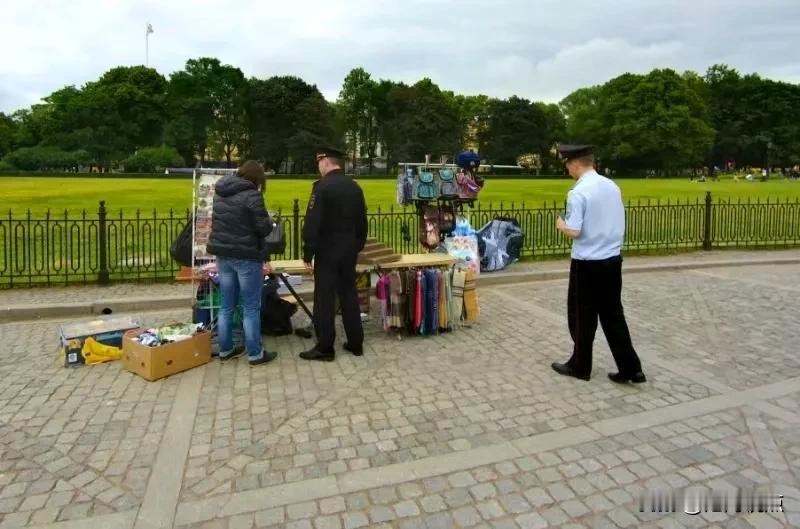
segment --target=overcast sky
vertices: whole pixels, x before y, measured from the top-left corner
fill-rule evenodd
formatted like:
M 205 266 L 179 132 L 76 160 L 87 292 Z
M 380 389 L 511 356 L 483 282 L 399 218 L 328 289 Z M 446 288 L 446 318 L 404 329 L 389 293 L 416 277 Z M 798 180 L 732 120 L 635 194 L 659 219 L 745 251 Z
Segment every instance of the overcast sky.
M 710 64 L 725 63 L 745 72 L 757 72 L 769 78 L 800 82 L 800 0 L 343 0 L 172 0 L 168 1 L 96 0 L 7 0 L 0 15 L 0 111 L 9 112 L 31 104 L 62 86 L 91 81 L 113 66 L 145 63 L 145 25 L 150 21 L 155 31 L 150 37 L 150 64 L 165 75 L 181 68 L 187 59 L 210 55 L 241 68 L 247 76 L 296 75 L 318 86 L 328 99 L 334 100 L 349 69 L 362 66 L 376 78 L 413 82 L 427 75 L 443 88 L 466 94 L 482 93 L 498 97 L 518 96 L 555 103 L 576 88 L 603 82 L 626 71 L 645 72 L 657 66 L 703 72 Z

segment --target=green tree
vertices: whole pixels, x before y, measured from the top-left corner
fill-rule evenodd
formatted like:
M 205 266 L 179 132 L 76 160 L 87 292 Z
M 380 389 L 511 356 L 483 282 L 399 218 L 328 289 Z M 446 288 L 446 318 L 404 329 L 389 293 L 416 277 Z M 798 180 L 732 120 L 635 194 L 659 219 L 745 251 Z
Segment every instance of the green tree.
M 12 117 L 0 112 L 0 159 L 16 147 L 16 137 L 18 124 Z
M 335 142 L 336 134 L 334 125 L 333 110 L 331 106 L 315 88 L 315 92 L 310 95 L 297 105 L 294 112 L 295 119 L 293 124 L 294 134 L 287 140 L 288 152 L 295 164 L 295 170 L 301 173 L 316 172 L 315 153 L 315 148 L 321 145 Z
M 35 147 L 22 147 L 7 154 L 3 160 L 15 168 L 22 170 L 36 170 L 51 171 L 62 170 L 77 171 L 80 166 L 88 164 L 90 160 L 90 156 L 88 152 L 82 150 L 68 151 L 52 146 L 47 147 L 37 146 Z
M 508 99 L 495 101 L 490 105 L 488 124 L 485 134 L 484 146 L 482 155 L 493 163 L 498 164 L 515 164 L 518 156 L 524 153 L 530 153 L 539 154 L 550 149 L 548 143 L 547 118 L 544 111 L 538 106 L 525 99 L 514 96 Z
M 601 86 L 581 89 L 561 101 L 561 108 L 567 118 L 567 135 L 572 141 L 593 143 L 598 146 L 598 154 L 603 164 L 619 170 L 655 169 L 668 172 L 702 163 L 713 141 L 714 132 L 709 123 L 707 104 L 696 90 L 696 83 L 680 76 L 672 70 L 654 70 L 647 75 L 623 74 Z
M 391 118 L 388 124 L 386 143 L 389 150 L 398 161 L 412 161 L 424 159 L 425 154 L 431 154 L 435 158 L 440 153 L 453 153 L 460 149 L 461 141 L 458 110 L 441 90 L 430 79 L 424 78 L 411 87 L 400 83 L 392 89 L 388 96 Z
M 46 105 L 34 105 L 29 109 L 21 109 L 12 113 L 11 118 L 16 124 L 15 143 L 16 147 L 26 147 L 38 145 L 42 140 L 42 135 L 45 124 L 46 114 Z
M 248 136 L 247 106 L 248 98 L 248 83 L 240 69 L 229 65 L 224 65 L 217 58 L 203 57 L 187 61 L 184 69 L 171 75 L 167 97 L 171 123 L 167 128 L 167 139 L 178 148 L 182 156 L 188 160 L 197 156 L 204 163 L 210 149 L 230 165 L 235 153 L 241 153 L 247 150 Z
M 169 120 L 166 129 L 167 143 L 174 145 L 183 158 L 188 161 L 196 158 L 204 163 L 208 144 L 208 137 L 213 121 L 213 110 L 210 89 L 214 73 L 220 64 L 217 59 L 207 58 L 189 59 L 183 70 L 175 72 L 171 75 L 167 90 L 167 105 Z
M 248 157 L 264 160 L 267 167 L 278 169 L 289 156 L 289 140 L 298 132 L 297 123 L 304 120 L 297 117 L 298 106 L 309 98 L 322 98 L 317 88 L 306 83 L 302 79 L 291 76 L 276 76 L 265 80 L 257 79 L 250 79 L 249 99 L 248 103 L 249 137 Z M 318 117 L 329 121 L 323 125 L 332 127 L 332 116 L 325 114 Z
M 371 173 L 377 139 L 377 132 L 378 128 L 375 118 L 376 111 L 374 106 L 375 90 L 375 83 L 363 68 L 354 68 L 345 78 L 339 96 L 338 103 L 344 125 L 349 150 L 352 154 L 352 160 L 355 167 L 358 163 L 359 150 L 366 152 Z
M 471 148 L 477 151 L 482 149 L 480 139 L 485 136 L 488 125 L 489 109 L 493 100 L 484 95 L 472 95 L 468 96 L 460 95 L 454 95 L 454 103 L 458 110 L 461 148 Z
M 124 161 L 125 172 L 155 172 L 159 170 L 171 167 L 182 167 L 185 163 L 175 147 L 146 147 L 139 150 Z
M 765 80 L 755 74 L 742 76 L 735 70 L 724 65 L 714 65 L 706 71 L 705 81 L 707 85 L 711 124 L 717 130 L 711 158 L 714 163 L 721 164 L 729 160 L 735 160 L 738 165 L 762 165 L 766 164 L 789 165 L 800 162 L 800 85 Z
M 549 104 L 536 101 L 535 105 L 542 111 L 545 116 L 546 126 L 546 138 L 544 141 L 545 148 L 538 154 L 540 155 L 537 161 L 536 169 L 540 170 L 546 167 L 551 171 L 558 171 L 562 169 L 556 155 L 552 152 L 552 147 L 558 143 L 567 141 L 566 120 L 564 115 L 558 104 Z

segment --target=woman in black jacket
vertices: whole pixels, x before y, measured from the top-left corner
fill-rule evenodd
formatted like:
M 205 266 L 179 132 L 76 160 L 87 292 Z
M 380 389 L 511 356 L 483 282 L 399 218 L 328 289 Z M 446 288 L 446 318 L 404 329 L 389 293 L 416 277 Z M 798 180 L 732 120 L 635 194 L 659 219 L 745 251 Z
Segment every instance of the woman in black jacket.
M 256 161 L 248 160 L 241 165 L 235 175 L 227 175 L 220 179 L 215 187 L 211 233 L 207 247 L 208 252 L 217 257 L 217 266 L 220 280 L 221 308 L 218 320 L 219 356 L 224 361 L 239 355 L 242 351 L 233 349 L 232 328 L 234 310 L 241 294 L 246 353 L 251 366 L 272 361 L 278 355 L 263 350 L 261 339 L 261 294 L 264 278 L 264 262 L 269 258 L 264 239 L 272 231 L 272 223 L 265 208 L 263 193 L 266 181 L 264 170 Z

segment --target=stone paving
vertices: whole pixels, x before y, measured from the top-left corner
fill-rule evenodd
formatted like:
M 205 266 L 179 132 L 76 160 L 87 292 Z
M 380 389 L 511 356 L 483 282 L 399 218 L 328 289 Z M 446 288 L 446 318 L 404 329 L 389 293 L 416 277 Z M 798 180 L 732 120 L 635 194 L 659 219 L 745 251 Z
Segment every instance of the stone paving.
M 624 298 L 632 334 L 649 379 L 641 386 L 615 386 L 604 376 L 614 365 L 600 331 L 596 342 L 593 378 L 589 383 L 557 376 L 548 363 L 567 358 L 570 343 L 565 320 L 566 280 L 480 288 L 481 322 L 442 336 L 400 339 L 382 334 L 370 321 L 365 357 L 340 354 L 334 363 L 308 364 L 296 356 L 312 342 L 292 337 L 265 340 L 269 349 L 280 351 L 278 362 L 252 369 L 243 360 L 212 364 L 151 384 L 110 364 L 66 370 L 57 361 L 58 320 L 0 324 L 0 527 L 148 528 L 153 527 L 338 529 L 362 527 L 435 528 L 800 527 L 800 346 L 798 266 L 786 264 L 625 275 Z M 785 513 L 721 514 L 639 513 L 641 493 L 688 488 L 728 492 L 756 487 L 784 494 Z M 141 314 L 146 324 L 189 317 L 189 310 Z

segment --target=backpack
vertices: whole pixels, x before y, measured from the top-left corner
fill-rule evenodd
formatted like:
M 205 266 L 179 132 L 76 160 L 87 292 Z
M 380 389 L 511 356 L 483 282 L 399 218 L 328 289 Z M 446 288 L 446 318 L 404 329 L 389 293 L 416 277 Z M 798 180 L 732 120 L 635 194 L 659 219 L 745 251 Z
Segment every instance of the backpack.
M 477 195 L 480 188 L 470 172 L 461 170 L 458 174 L 457 179 L 459 190 L 459 197 L 463 199 L 473 199 L 477 198 Z
M 419 236 L 421 245 L 428 249 L 434 249 L 438 247 L 440 242 L 439 209 L 433 206 L 426 206 L 419 221 Z
M 438 198 L 438 191 L 435 180 L 434 174 L 430 171 L 420 171 L 417 181 L 416 199 L 421 200 L 434 200 Z
M 439 228 L 441 233 L 446 235 L 452 233 L 455 229 L 455 213 L 452 204 L 441 204 L 439 208 Z
M 459 153 L 456 157 L 456 163 L 459 167 L 467 169 L 468 168 L 475 168 L 479 167 L 481 159 L 479 155 L 473 151 L 470 150 Z
M 193 266 L 192 249 L 192 237 L 193 219 L 186 222 L 186 224 L 170 247 L 170 254 L 174 260 L 183 266 Z
M 459 189 L 455 179 L 455 175 L 451 169 L 443 169 L 439 172 L 439 176 L 441 183 L 441 191 L 440 193 L 441 197 L 452 198 L 458 198 L 459 194 Z

